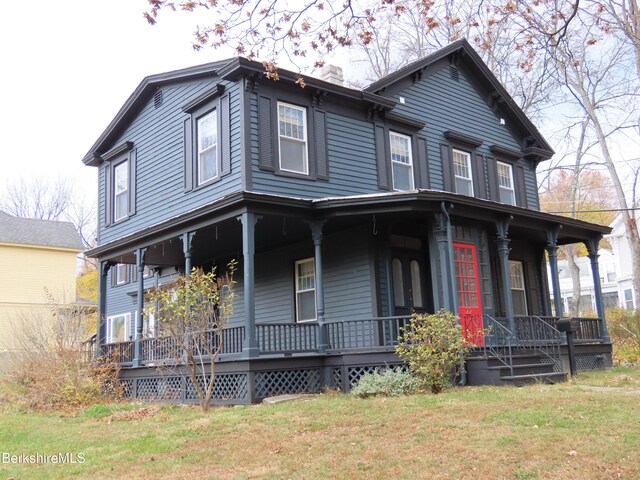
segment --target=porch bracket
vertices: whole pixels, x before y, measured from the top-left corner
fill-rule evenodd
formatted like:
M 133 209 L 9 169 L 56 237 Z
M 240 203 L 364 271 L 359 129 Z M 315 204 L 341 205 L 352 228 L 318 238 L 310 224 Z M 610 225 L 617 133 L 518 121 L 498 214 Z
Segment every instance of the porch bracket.
M 197 232 L 187 232 L 182 235 L 183 251 L 185 259 L 185 276 L 187 279 L 190 275 L 192 267 L 192 254 L 193 240 Z
M 558 248 L 557 241 L 559 233 L 562 228 L 562 225 L 557 225 L 554 227 L 546 230 L 546 239 L 547 237 L 546 250 L 548 255 L 551 274 L 552 286 L 554 298 L 555 315 L 561 319 L 563 316 L 563 309 L 557 262 L 557 252 Z
M 496 234 L 498 254 L 501 272 L 503 299 L 510 332 L 512 335 L 516 335 L 516 329 L 513 302 L 511 294 L 511 280 L 509 262 L 510 245 L 509 230 L 509 226 L 514 217 L 510 215 L 501 218 L 496 221 L 496 226 L 497 232 Z
M 135 251 L 137 269 L 138 273 L 137 278 L 137 306 L 136 329 L 134 341 L 134 351 L 133 366 L 142 366 L 141 346 L 141 342 L 143 330 L 144 304 L 144 278 L 145 256 L 148 248 L 140 248 Z
M 254 212 L 245 212 L 239 218 L 242 224 L 243 262 L 243 277 L 244 299 L 245 321 L 246 333 L 243 346 L 243 352 L 247 358 L 254 358 L 259 356 L 259 351 L 257 341 L 255 319 L 255 226 L 260 217 L 256 216 Z
M 325 308 L 324 299 L 323 276 L 322 253 L 323 228 L 325 221 L 323 220 L 308 222 L 311 230 L 314 247 L 314 260 L 316 287 L 316 308 L 318 333 L 317 346 L 318 352 L 323 355 L 327 350 L 327 339 L 325 321 Z
M 95 352 L 96 358 L 102 357 L 102 348 L 106 341 L 106 309 L 107 287 L 107 276 L 110 269 L 115 263 L 108 261 L 102 261 L 99 266 L 100 270 L 100 274 L 98 278 L 98 318 L 96 336 L 96 347 Z
M 601 235 L 596 235 L 589 238 L 585 243 L 590 261 L 594 287 L 594 293 L 597 313 L 600 320 L 600 335 L 603 341 L 610 344 L 610 339 L 606 323 L 604 307 L 602 299 L 602 292 L 598 261 L 599 255 L 598 253 L 599 243 L 602 237 Z

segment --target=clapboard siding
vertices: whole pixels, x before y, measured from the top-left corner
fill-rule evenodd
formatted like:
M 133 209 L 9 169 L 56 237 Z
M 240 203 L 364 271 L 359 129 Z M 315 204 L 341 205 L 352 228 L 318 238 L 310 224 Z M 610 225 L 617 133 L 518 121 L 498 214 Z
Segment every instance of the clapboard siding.
M 539 207 L 538 188 L 536 174 L 534 169 L 528 166 L 524 170 L 524 176 L 526 191 L 527 203 L 527 207 L 532 209 L 539 210 L 540 206 Z
M 505 125 L 500 125 L 500 119 L 488 106 L 461 69 L 459 73 L 459 80 L 455 81 L 450 76 L 448 67 L 444 67 L 411 86 L 399 92 L 395 98 L 401 96 L 405 98 L 405 104 L 398 104 L 395 109 L 398 113 L 422 120 L 427 124 L 420 132 L 428 139 L 429 179 L 431 188 L 445 190 L 441 150 L 441 144 L 448 144 L 443 134 L 447 129 L 480 139 L 484 142 L 476 151 L 480 155 L 493 156 L 489 149 L 490 145 L 498 145 L 517 151 L 521 148 L 518 139 L 513 137 Z M 535 179 L 535 170 L 528 164 L 525 171 L 527 204 L 531 207 L 538 208 L 537 187 Z M 484 167 L 481 162 L 481 156 L 472 156 L 473 168 L 479 172 L 479 177 L 488 182 Z M 487 191 L 483 184 L 477 194 Z
M 368 249 L 356 247 L 359 243 L 352 240 L 357 238 L 366 243 L 366 232 L 360 228 L 325 236 L 323 243 L 323 253 L 325 296 L 325 316 L 327 321 L 345 319 L 365 318 L 373 316 L 372 282 Z M 255 295 L 256 323 L 286 323 L 295 321 L 294 304 L 295 289 L 294 284 L 294 267 L 295 261 L 313 256 L 313 246 L 310 238 L 308 241 L 257 254 L 255 260 Z M 229 322 L 240 323 L 244 322 L 242 268 L 240 264 L 236 280 L 233 318 Z M 354 245 L 346 249 L 345 245 Z
M 374 193 L 378 191 L 375 158 L 375 148 L 373 140 L 373 124 L 368 122 L 329 112 L 326 114 L 327 130 L 327 145 L 329 176 L 329 181 L 307 179 L 275 174 L 259 169 L 259 138 L 256 94 L 251 96 L 251 128 L 252 190 L 262 192 L 310 198 Z
M 227 83 L 225 93 L 230 96 L 230 118 L 231 173 L 218 181 L 190 192 L 184 192 L 184 141 L 183 124 L 188 115 L 181 111 L 181 106 L 210 87 L 213 83 L 200 81 L 179 84 L 163 89 L 164 104 L 156 110 L 151 99 L 134 120 L 114 144 L 118 144 L 124 141 L 132 141 L 137 150 L 136 213 L 128 219 L 105 228 L 104 223 L 105 183 L 104 164 L 100 169 L 100 243 L 108 242 L 180 214 L 241 189 L 241 128 L 240 99 L 241 91 L 235 83 Z

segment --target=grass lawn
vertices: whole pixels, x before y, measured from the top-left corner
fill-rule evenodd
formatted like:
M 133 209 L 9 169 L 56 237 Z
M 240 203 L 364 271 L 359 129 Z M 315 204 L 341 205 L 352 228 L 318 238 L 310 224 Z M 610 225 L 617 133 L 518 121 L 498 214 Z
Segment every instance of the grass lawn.
M 469 387 L 450 390 L 436 396 L 428 394 L 396 398 L 359 399 L 340 394 L 329 394 L 272 406 L 263 405 L 229 408 L 214 408 L 206 414 L 193 407 L 128 405 L 97 405 L 73 415 L 58 413 L 19 413 L 4 405 L 0 411 L 0 454 L 26 454 L 83 453 L 85 463 L 65 464 L 0 464 L 0 480 L 12 477 L 16 479 L 86 478 L 99 479 L 340 479 L 452 478 L 485 479 L 581 479 L 640 478 L 640 368 L 581 374 L 577 380 L 555 386 L 539 385 L 524 387 Z

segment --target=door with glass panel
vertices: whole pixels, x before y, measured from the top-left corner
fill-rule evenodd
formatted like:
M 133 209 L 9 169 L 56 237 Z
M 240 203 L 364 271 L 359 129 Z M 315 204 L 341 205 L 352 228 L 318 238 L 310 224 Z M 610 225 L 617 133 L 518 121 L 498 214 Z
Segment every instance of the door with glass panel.
M 424 263 L 419 252 L 401 252 L 397 251 L 392 254 L 391 268 L 392 274 L 394 310 L 396 316 L 409 315 L 414 312 L 421 313 L 425 312 L 427 309 L 426 297 Z
M 458 312 L 463 335 L 469 342 L 477 346 L 484 346 L 483 324 L 481 300 L 478 276 L 478 267 L 476 251 L 476 246 L 472 244 L 457 243 L 453 243 L 454 257 L 454 269 L 455 275 Z

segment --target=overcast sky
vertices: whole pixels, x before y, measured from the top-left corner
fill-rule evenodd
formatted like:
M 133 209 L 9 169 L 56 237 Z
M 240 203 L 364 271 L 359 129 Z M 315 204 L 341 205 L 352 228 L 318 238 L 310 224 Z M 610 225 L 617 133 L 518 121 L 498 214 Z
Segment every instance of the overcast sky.
M 195 53 L 191 47 L 192 34 L 198 19 L 195 14 L 166 12 L 157 25 L 151 27 L 141 15 L 147 6 L 146 0 L 84 0 L 77 2 L 34 0 L 29 2 L 3 2 L 0 13 L 0 92 L 2 99 L 0 110 L 1 161 L 0 194 L 5 193 L 6 181 L 35 174 L 54 177 L 59 175 L 73 180 L 81 194 L 93 199 L 96 192 L 96 169 L 82 165 L 81 159 L 143 78 L 148 75 L 199 64 L 231 56 L 227 53 L 208 49 Z
M 96 169 L 82 165 L 81 159 L 143 78 L 148 75 L 208 62 L 231 56 L 231 52 L 206 49 L 196 53 L 190 46 L 196 24 L 206 22 L 205 14 L 163 12 L 157 25 L 151 27 L 141 15 L 147 8 L 147 0 L 83 0 L 76 2 L 45 0 L 33 0 L 29 2 L 9 1 L 3 3 L 0 12 L 0 93 L 3 97 L 0 109 L 0 160 L 2 167 L 0 178 L 0 196 L 4 193 L 7 181 L 38 175 L 49 177 L 61 176 L 73 181 L 79 194 L 93 202 L 96 197 Z M 637 159 L 636 142 L 626 142 L 623 146 L 634 151 L 623 153 L 620 157 Z M 553 124 L 544 122 L 541 129 L 554 145 Z M 623 180 L 627 189 L 633 177 L 627 177 Z M 346 77 L 350 76 L 349 65 L 344 65 Z

